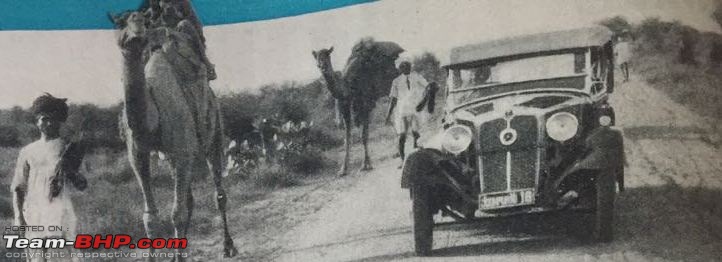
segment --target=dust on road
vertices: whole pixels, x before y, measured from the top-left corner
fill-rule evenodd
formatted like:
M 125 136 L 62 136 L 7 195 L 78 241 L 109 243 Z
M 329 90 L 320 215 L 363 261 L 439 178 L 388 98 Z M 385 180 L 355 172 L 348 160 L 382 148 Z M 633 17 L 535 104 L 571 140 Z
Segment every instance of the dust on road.
M 666 260 L 711 261 L 722 259 L 722 153 L 717 142 L 709 139 L 706 121 L 637 79 L 617 87 L 610 101 L 617 113 L 617 126 L 625 133 L 625 149 L 627 156 L 627 190 L 617 197 L 616 240 L 608 244 L 586 243 L 580 235 L 578 214 L 547 215 L 482 224 L 448 226 L 434 230 L 434 256 L 427 258 L 414 257 L 408 191 L 399 188 L 400 174 L 396 159 L 377 163 L 374 172 L 356 175 L 354 185 L 339 192 L 334 199 L 284 237 L 284 249 L 268 259 L 283 261 L 498 261 L 655 261 Z

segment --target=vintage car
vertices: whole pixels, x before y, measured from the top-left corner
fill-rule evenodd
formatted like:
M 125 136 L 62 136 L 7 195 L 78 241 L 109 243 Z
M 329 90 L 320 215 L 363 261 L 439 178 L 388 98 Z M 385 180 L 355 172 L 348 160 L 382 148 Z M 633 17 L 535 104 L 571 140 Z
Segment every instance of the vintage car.
M 451 50 L 450 63 L 444 67 L 448 73 L 443 130 L 431 138 L 421 148 L 407 157 L 403 168 L 401 186 L 411 190 L 415 250 L 418 255 L 429 255 L 432 248 L 434 214 L 439 213 L 463 222 L 496 217 L 565 210 L 589 211 L 586 220 L 595 241 L 611 241 L 613 237 L 614 204 L 618 185 L 620 193 L 624 187 L 624 153 L 621 133 L 611 127 L 615 124 L 615 114 L 607 99 L 614 86 L 614 70 L 612 33 L 605 27 L 579 29 L 514 37 L 459 47 Z

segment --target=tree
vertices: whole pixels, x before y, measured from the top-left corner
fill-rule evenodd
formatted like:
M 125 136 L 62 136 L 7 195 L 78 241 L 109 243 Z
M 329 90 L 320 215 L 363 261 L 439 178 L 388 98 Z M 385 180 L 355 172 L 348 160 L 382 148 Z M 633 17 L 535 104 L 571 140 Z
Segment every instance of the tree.
M 684 26 L 678 30 L 680 30 L 681 40 L 681 45 L 678 58 L 680 63 L 694 65 L 696 64 L 695 53 L 695 48 L 698 42 L 699 32 L 693 28 L 688 26 Z
M 0 126 L 0 146 L 5 147 L 16 147 L 21 145 L 19 132 L 18 131 L 15 127 L 9 126 Z
M 597 23 L 599 24 L 606 27 L 611 30 L 614 34 L 615 35 L 619 35 L 623 33 L 624 32 L 631 32 L 632 30 L 632 25 L 628 22 L 626 18 L 622 16 L 616 16 L 614 17 L 605 19 Z
M 713 42 L 710 54 L 710 60 L 713 65 L 719 65 L 722 61 L 722 42 L 718 41 L 713 41 Z M 717 1 L 717 4 L 711 16 L 722 28 L 722 1 Z
M 717 4 L 711 16 L 712 16 L 713 20 L 715 20 L 722 28 L 722 1 L 717 1 Z
M 24 110 L 19 106 L 15 106 L 10 109 L 10 119 L 12 122 L 17 124 L 20 123 L 32 122 L 28 112 Z
M 445 78 L 446 74 L 445 70 L 441 68 L 440 63 L 436 56 L 429 52 L 425 52 L 418 56 L 414 57 L 412 61 L 413 67 L 413 71 L 417 72 L 423 76 L 427 81 L 431 82 L 435 82 L 441 86 L 443 86 L 445 82 Z
M 261 101 L 260 97 L 252 94 L 244 93 L 224 96 L 219 98 L 222 114 L 224 121 L 225 134 L 235 140 L 240 140 L 250 132 L 254 130 L 253 124 L 257 117 L 262 117 L 262 109 L 258 105 Z M 265 90 L 270 92 L 270 89 Z

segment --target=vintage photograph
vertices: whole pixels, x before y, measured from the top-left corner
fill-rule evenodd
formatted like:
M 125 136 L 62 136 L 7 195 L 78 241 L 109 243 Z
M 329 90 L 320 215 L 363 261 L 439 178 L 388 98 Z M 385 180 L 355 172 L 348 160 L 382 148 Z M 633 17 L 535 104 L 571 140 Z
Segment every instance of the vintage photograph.
M 716 261 L 722 258 L 722 0 L 542 0 L 480 1 L 388 0 L 111 0 L 13 1 L 0 2 L 0 211 L 0 261 Z

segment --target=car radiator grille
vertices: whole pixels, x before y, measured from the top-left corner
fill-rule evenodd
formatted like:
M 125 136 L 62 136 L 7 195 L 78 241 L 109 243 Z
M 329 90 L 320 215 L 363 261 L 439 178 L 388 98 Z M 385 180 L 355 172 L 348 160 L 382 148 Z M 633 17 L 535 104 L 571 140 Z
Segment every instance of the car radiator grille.
M 482 187 L 481 194 L 521 189 L 536 188 L 539 171 L 539 160 L 541 149 L 538 145 L 539 137 L 539 130 L 536 118 L 532 116 L 515 116 L 509 121 L 505 119 L 499 119 L 482 124 L 479 132 L 481 153 L 479 158 L 480 178 Z M 505 138 L 503 134 L 514 133 L 514 139 L 508 139 L 510 135 Z

